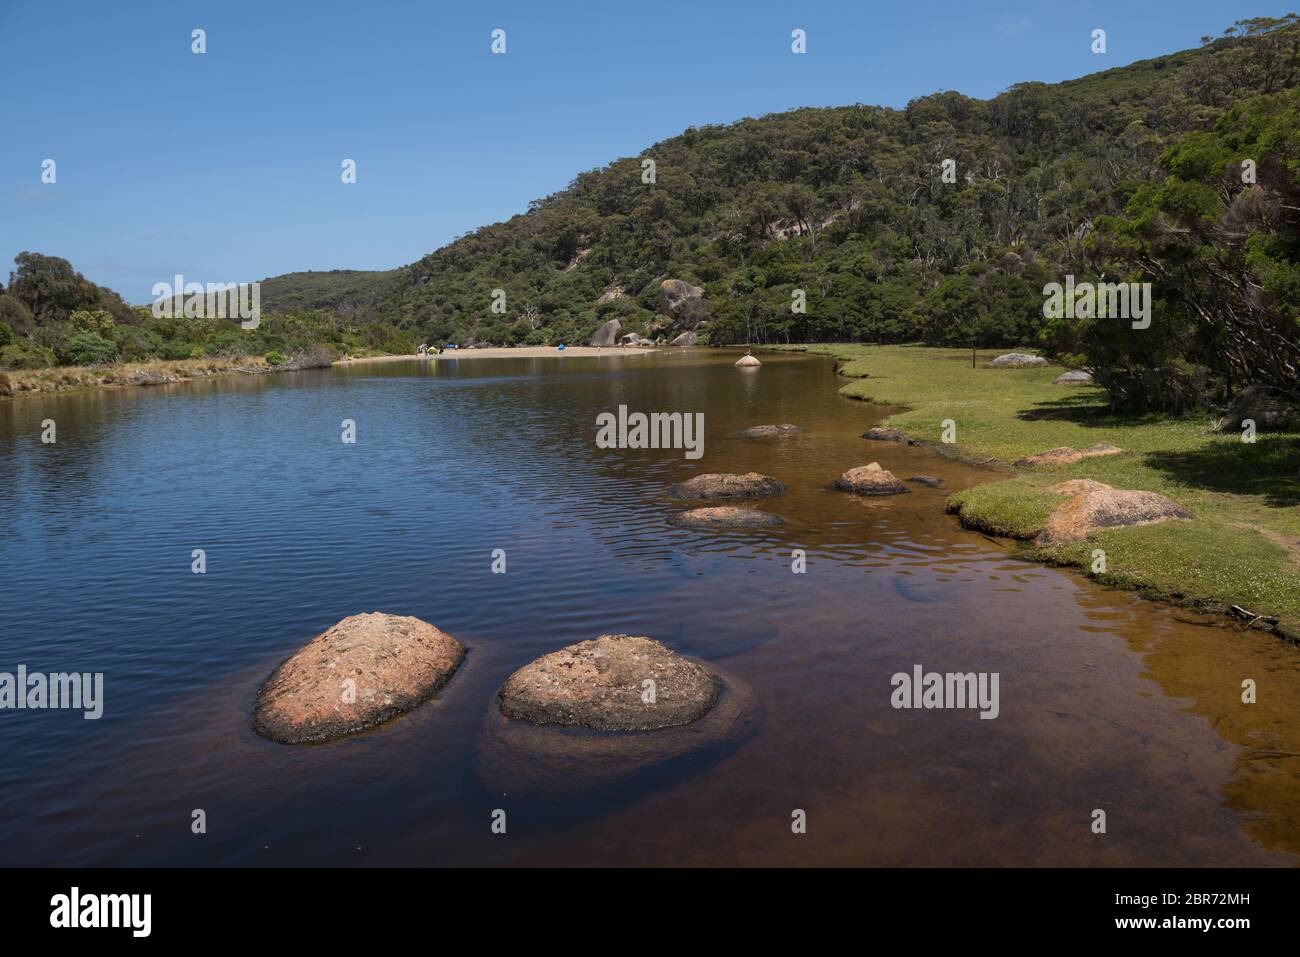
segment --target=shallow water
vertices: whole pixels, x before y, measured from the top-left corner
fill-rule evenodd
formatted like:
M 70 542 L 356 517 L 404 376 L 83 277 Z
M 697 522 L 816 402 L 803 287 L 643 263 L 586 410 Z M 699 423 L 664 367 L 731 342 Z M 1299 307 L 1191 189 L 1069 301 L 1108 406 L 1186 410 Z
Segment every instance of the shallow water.
M 734 354 L 668 352 L 623 357 L 406 361 L 166 387 L 23 399 L 0 404 L 0 564 L 6 626 L 0 634 L 0 671 L 104 671 L 106 706 L 98 722 L 64 711 L 0 711 L 0 864 L 513 864 L 1294 865 L 1300 852 L 1300 649 L 1014 558 L 1004 545 L 962 530 L 942 510 L 948 492 L 987 479 L 988 473 L 918 449 L 860 439 L 888 410 L 840 398 L 829 360 L 766 354 L 757 373 L 733 369 Z M 608 778 L 570 759 L 553 795 L 533 795 L 505 759 L 483 772 L 496 689 L 512 670 L 559 646 L 612 631 L 648 635 L 722 668 L 757 702 L 744 735 Z M 372 609 L 422 617 L 469 645 L 468 662 L 435 701 L 377 730 L 328 745 L 286 747 L 257 738 L 248 725 L 256 688 L 276 664 L 340 617 Z M 758 504 L 788 522 L 775 530 L 701 532 L 669 527 L 667 485 L 703 471 L 773 474 L 792 491 Z M 705 412 L 706 455 L 595 448 L 595 416 L 622 403 L 634 411 Z M 1000 716 L 982 721 L 975 710 L 894 710 L 890 677 L 919 663 L 927 670 L 999 673 Z M 828 489 L 840 471 L 875 460 L 899 475 L 938 474 L 946 486 L 867 501 Z M 800 436 L 746 441 L 728 435 L 750 425 L 789 421 L 810 429 Z M 1258 682 L 1259 704 L 1240 703 L 1242 679 Z M 192 549 L 207 550 L 207 574 L 191 574 Z M 58 444 L 39 442 L 45 418 L 57 421 Z M 491 574 L 491 551 L 506 550 L 508 573 Z M 340 442 L 342 419 L 356 420 L 357 444 Z M 207 834 L 190 833 L 194 808 L 207 812 Z M 807 551 L 807 573 L 791 573 L 792 549 Z M 792 810 L 807 812 L 807 834 L 791 834 Z M 494 809 L 507 812 L 507 834 L 491 833 Z M 1107 834 L 1092 833 L 1093 809 L 1106 810 Z

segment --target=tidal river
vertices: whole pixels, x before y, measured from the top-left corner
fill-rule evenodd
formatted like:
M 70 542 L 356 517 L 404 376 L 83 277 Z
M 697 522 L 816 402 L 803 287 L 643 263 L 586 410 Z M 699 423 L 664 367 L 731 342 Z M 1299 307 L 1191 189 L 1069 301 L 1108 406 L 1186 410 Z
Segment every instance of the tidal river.
M 765 354 L 758 372 L 733 369 L 736 354 L 664 352 L 623 357 L 401 361 L 190 384 L 0 402 L 0 671 L 102 673 L 102 716 L 52 709 L 0 710 L 0 865 L 218 864 L 1296 865 L 1300 848 L 1300 648 L 1017 559 L 1006 545 L 960 529 L 942 510 L 946 494 L 991 476 L 924 450 L 860 439 L 888 410 L 840 398 L 830 360 Z M 745 681 L 758 703 L 744 738 L 607 781 L 575 761 L 554 800 L 513 793 L 509 766 L 485 776 L 478 752 L 501 682 L 536 656 L 606 632 L 651 636 Z M 468 645 L 466 664 L 436 700 L 376 730 L 329 744 L 288 747 L 256 737 L 249 722 L 257 687 L 278 663 L 338 619 L 367 610 L 415 615 Z M 778 529 L 706 531 L 672 528 L 666 487 L 700 473 L 753 471 L 778 477 L 791 491 L 758 504 L 786 519 Z M 623 404 L 631 411 L 704 413 L 705 452 L 597 448 L 596 417 Z M 894 708 L 891 677 L 922 670 L 998 675 L 998 710 Z M 876 460 L 899 476 L 939 475 L 945 486 L 861 500 L 828 487 L 843 470 Z M 787 421 L 810 430 L 790 438 L 738 439 L 737 429 Z M 1241 704 L 1242 679 L 1257 682 L 1259 703 Z M 41 443 L 45 419 L 55 420 L 57 442 Z M 355 444 L 341 441 L 343 419 L 355 422 Z M 495 810 L 506 812 L 506 834 L 492 831 Z M 794 549 L 806 553 L 806 571 L 792 572 Z M 506 573 L 492 573 L 496 549 L 505 551 Z

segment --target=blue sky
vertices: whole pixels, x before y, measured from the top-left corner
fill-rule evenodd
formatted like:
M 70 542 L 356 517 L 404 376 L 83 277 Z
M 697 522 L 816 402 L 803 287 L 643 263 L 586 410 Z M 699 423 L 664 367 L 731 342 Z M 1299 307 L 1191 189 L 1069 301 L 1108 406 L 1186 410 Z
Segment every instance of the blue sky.
M 1288 5 L 1258 0 L 1234 12 L 1221 0 L 981 3 L 914 2 L 677 2 L 673 0 L 497 3 L 196 0 L 59 2 L 54 0 L 0 0 L 0 275 L 22 249 L 64 256 L 92 280 L 116 289 L 133 302 L 148 302 L 152 285 L 179 273 L 200 282 L 247 281 L 301 269 L 390 268 L 410 262 L 461 234 L 527 209 L 529 201 L 564 188 L 577 173 L 632 154 L 685 128 L 798 107 L 866 103 L 900 107 L 912 98 L 946 88 L 986 98 L 1021 80 L 1059 81 L 1192 46 L 1240 16 L 1280 15 Z M 807 31 L 808 53 L 792 55 L 789 36 L 795 27 Z M 490 33 L 506 29 L 507 54 L 491 55 Z M 207 30 L 207 54 L 191 53 L 191 30 Z M 1090 52 L 1090 32 L 1106 29 L 1108 53 Z M 340 163 L 357 161 L 357 184 L 340 183 Z M 41 184 L 41 162 L 57 162 L 57 183 Z

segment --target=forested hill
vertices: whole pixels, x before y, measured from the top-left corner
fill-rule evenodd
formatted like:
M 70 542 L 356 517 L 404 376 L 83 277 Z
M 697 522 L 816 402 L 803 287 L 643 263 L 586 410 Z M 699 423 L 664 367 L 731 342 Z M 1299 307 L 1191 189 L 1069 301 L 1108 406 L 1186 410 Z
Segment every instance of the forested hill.
M 1091 266 L 1086 241 L 1101 216 L 1121 214 L 1140 185 L 1162 181 L 1161 153 L 1189 132 L 1209 130 L 1232 105 L 1296 85 L 1297 25 L 1290 19 L 1245 21 L 1198 48 L 1057 84 L 1023 83 L 986 102 L 949 91 L 914 100 L 903 111 L 868 106 L 800 110 L 695 129 L 588 173 L 506 222 L 484 227 L 394 273 L 348 274 L 346 303 L 363 314 L 393 322 L 420 338 L 506 342 L 584 341 L 603 320 L 619 317 L 624 332 L 674 332 L 660 310 L 660 280 L 675 277 L 704 288 L 708 317 L 699 331 L 712 342 L 875 339 L 999 345 L 1039 341 L 1044 283 Z M 332 272 L 270 279 L 264 286 L 265 304 L 338 307 L 340 283 Z M 805 290 L 806 313 L 791 312 L 792 291 Z M 505 313 L 492 312 L 493 289 L 506 290 Z M 654 161 L 654 183 L 643 182 L 646 159 Z M 955 160 L 952 182 L 945 182 L 944 160 Z

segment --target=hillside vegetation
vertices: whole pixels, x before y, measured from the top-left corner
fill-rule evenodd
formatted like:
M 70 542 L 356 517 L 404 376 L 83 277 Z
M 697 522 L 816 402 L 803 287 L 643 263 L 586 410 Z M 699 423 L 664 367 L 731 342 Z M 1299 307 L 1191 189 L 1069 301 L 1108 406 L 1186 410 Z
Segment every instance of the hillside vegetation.
M 1293 16 L 1242 21 L 1199 47 L 1058 84 L 1020 83 L 987 102 L 947 91 L 913 100 L 903 111 L 864 105 L 790 111 L 686 132 L 574 179 L 571 185 L 504 223 L 485 226 L 397 271 L 296 273 L 265 281 L 263 309 L 296 316 L 297 326 L 377 348 L 441 341 L 544 344 L 585 341 L 606 320 L 618 318 L 622 331 L 668 338 L 688 328 L 705 343 L 863 341 L 994 347 L 1031 344 L 1095 370 L 1116 405 L 1181 408 L 1221 399 L 1246 383 L 1294 394 L 1300 363 L 1300 23 Z M 1125 322 L 1044 319 L 1044 285 L 1065 278 L 1152 281 L 1155 321 L 1139 335 Z M 703 290 L 688 310 L 665 310 L 660 285 L 671 278 Z M 183 328 L 174 333 L 193 349 L 230 348 L 211 336 L 195 342 Z M 28 336 L 58 354 L 58 332 Z M 1240 173 L 1247 158 L 1258 172 L 1250 182 Z M 17 311 L 0 296 L 0 316 Z

